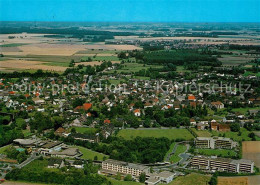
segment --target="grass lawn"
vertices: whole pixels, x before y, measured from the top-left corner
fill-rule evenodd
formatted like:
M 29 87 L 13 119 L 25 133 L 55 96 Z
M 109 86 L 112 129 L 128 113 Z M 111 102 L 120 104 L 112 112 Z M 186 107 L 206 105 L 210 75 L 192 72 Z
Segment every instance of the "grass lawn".
M 196 130 L 195 128 L 191 128 L 191 130 L 195 132 L 198 136 L 199 137 L 211 137 L 211 133 L 209 131 L 205 130 Z
M 184 152 L 185 152 L 187 147 L 184 145 L 178 145 L 176 151 L 170 158 L 170 162 L 172 163 L 176 163 L 180 161 L 181 159 L 181 157 L 179 157 L 179 154 L 183 153 Z
M 171 139 L 170 140 L 174 139 L 178 139 L 191 140 L 194 138 L 192 134 L 186 129 L 147 129 L 143 130 L 139 129 L 122 129 L 124 130 L 120 130 L 117 136 L 120 136 L 126 139 L 130 139 L 134 138 L 138 136 L 143 137 L 153 137 L 157 138 L 164 137 Z
M 240 128 L 241 134 L 241 136 L 238 136 L 238 132 L 234 132 L 228 131 L 230 132 L 225 132 L 211 131 L 212 135 L 215 136 L 219 136 L 220 133 L 221 135 L 222 136 L 224 135 L 225 137 L 233 139 L 235 141 L 251 141 L 251 138 L 249 137 L 248 136 L 249 133 L 252 133 L 244 128 Z M 260 138 L 256 136 L 256 140 L 260 141 Z
M 108 81 L 112 84 L 117 85 L 121 83 L 119 82 L 125 82 L 125 80 L 124 79 L 120 80 L 116 79 L 111 79 Z
M 245 108 L 235 108 L 231 110 L 234 112 L 238 112 L 245 115 L 247 114 L 248 110 L 256 110 L 257 108 L 258 107 L 250 108 L 252 107 L 247 107 Z
M 221 149 L 195 149 L 195 152 L 196 150 L 199 154 L 204 155 L 212 156 L 225 157 L 235 157 L 237 155 L 235 151 L 231 150 Z
M 76 129 L 76 132 L 80 133 L 93 134 L 94 134 L 99 130 L 95 128 L 81 127 L 71 127 Z
M 9 145 L 5 146 L 4 146 L 0 148 L 0 154 L 5 154 L 5 150 L 9 147 L 11 146 Z
M 85 159 L 89 159 L 94 160 L 94 157 L 97 156 L 98 158 L 98 160 L 103 160 L 103 158 L 105 155 L 107 159 L 108 158 L 110 157 L 104 154 L 100 153 L 99 153 L 83 147 L 78 146 L 75 148 L 78 148 L 83 154 L 84 155 L 80 158 Z
M 165 155 L 164 160 L 165 161 L 167 156 L 171 153 L 173 149 L 176 144 L 175 142 L 170 145 L 170 149 L 168 151 Z
M 31 130 L 22 130 L 22 131 L 24 135 L 24 137 L 27 137 L 32 135 L 33 134 L 29 131 Z
M 42 159 L 44 160 L 35 160 L 30 163 L 24 167 L 22 168 L 25 169 L 36 171 L 42 171 L 44 168 L 49 169 L 47 168 L 48 164 L 48 160 L 46 159 Z
M 199 185 L 207 185 L 210 180 L 211 177 L 209 176 L 204 175 L 200 174 L 193 173 L 189 174 L 185 176 L 180 176 L 175 179 L 170 183 L 167 185 L 196 185 L 194 184 Z
M 134 79 L 145 80 L 150 80 L 150 77 L 137 76 L 133 76 Z

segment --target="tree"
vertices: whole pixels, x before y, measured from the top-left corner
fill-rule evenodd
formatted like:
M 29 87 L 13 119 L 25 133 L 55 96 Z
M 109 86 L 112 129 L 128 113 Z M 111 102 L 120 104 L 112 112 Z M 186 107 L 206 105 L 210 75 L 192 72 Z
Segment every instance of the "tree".
M 142 183 L 144 183 L 146 179 L 146 174 L 145 173 L 141 173 L 141 175 L 139 177 L 139 181 Z
M 125 176 L 124 181 L 132 181 L 132 176 L 129 174 Z
M 232 123 L 230 126 L 230 128 L 232 132 L 236 132 L 240 131 L 240 125 L 237 123 Z

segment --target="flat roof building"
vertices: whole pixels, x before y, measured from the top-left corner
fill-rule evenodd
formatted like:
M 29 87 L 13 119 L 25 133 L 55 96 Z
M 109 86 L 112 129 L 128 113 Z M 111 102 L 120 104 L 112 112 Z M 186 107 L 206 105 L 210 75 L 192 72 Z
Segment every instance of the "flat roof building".
M 220 149 L 230 149 L 234 148 L 239 145 L 237 144 L 239 143 L 235 142 L 229 138 L 219 137 L 198 137 L 194 140 L 196 148 L 201 148 Z
M 244 159 L 236 160 L 226 158 L 222 158 L 203 156 L 194 156 L 191 161 L 191 165 L 192 167 L 204 170 L 217 171 L 224 171 L 234 173 L 253 173 L 254 163 L 253 161 Z
M 116 160 L 110 159 L 108 159 L 102 162 L 102 169 L 101 173 L 112 174 L 114 174 L 118 172 L 124 174 L 129 174 L 136 177 L 141 175 L 141 173 L 148 173 L 150 168 L 146 166 L 138 164 L 130 163 Z

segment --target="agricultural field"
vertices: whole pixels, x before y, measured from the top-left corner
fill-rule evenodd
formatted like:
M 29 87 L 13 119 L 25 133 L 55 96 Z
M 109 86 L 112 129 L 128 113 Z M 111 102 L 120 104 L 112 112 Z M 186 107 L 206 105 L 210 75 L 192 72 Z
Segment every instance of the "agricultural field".
M 184 153 L 186 151 L 187 147 L 184 145 L 178 145 L 176 150 L 174 154 L 170 157 L 170 162 L 172 163 L 176 163 L 180 161 L 181 159 L 181 157 L 179 157 L 179 154 Z
M 242 157 L 246 159 L 252 160 L 254 161 L 256 166 L 260 168 L 260 141 L 243 141 L 242 144 Z
M 192 134 L 186 129 L 144 129 L 146 130 L 138 129 L 122 129 L 124 130 L 120 130 L 117 136 L 122 137 L 129 140 L 130 139 L 132 139 L 138 136 L 141 137 L 154 137 L 156 138 L 165 137 L 171 140 L 180 139 L 187 140 L 191 140 L 194 138 Z
M 198 130 L 194 128 L 192 128 L 190 129 L 198 135 L 198 137 L 211 137 L 211 133 L 207 130 Z
M 234 157 L 238 154 L 236 152 L 232 150 L 220 149 L 195 149 L 195 150 L 198 154 L 212 156 L 225 157 L 229 158 Z
M 93 151 L 83 147 L 77 146 L 77 147 L 80 151 L 81 152 L 83 153 L 83 156 L 80 158 L 85 159 L 89 159 L 94 160 L 94 157 L 97 156 L 98 160 L 103 160 L 104 157 L 108 158 L 110 157 L 104 154 Z
M 241 64 L 243 64 L 252 60 L 254 60 L 254 58 L 242 55 L 243 56 L 237 55 L 239 56 L 229 55 L 222 55 L 222 58 L 218 58 L 222 63 L 225 66 L 237 66 Z
M 208 184 L 208 183 L 210 180 L 211 176 L 207 175 L 205 175 L 194 173 L 190 173 L 192 174 L 189 174 L 185 176 L 181 176 L 177 177 L 170 183 L 167 185 L 195 185 L 195 181 L 196 183 L 196 185 L 203 185 Z M 161 183 L 160 185 L 162 185 Z
M 117 70 L 111 70 L 108 72 L 106 73 L 114 73 L 114 71 L 116 71 L 118 73 L 129 73 L 127 74 L 137 72 L 144 69 L 145 70 L 149 69 L 150 68 L 161 68 L 161 66 L 157 65 L 149 65 L 138 63 L 124 63 L 123 66 L 123 68 Z
M 248 177 L 218 177 L 218 185 L 249 185 L 248 181 Z
M 219 136 L 219 135 L 227 137 L 233 139 L 235 141 L 251 141 L 251 139 L 252 138 L 248 137 L 248 134 L 251 132 L 249 131 L 244 128 L 240 128 L 241 133 L 240 137 L 238 133 L 239 132 L 234 132 L 228 131 L 230 132 L 225 132 L 211 131 L 212 135 L 215 136 Z M 260 138 L 256 136 L 256 140 L 260 140 Z

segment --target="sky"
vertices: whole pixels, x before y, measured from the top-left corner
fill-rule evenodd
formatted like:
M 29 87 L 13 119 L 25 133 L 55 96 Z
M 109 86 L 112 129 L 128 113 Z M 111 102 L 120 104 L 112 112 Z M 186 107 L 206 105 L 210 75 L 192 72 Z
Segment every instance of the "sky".
M 0 21 L 71 21 L 114 22 L 260 22 L 260 0 L 0 0 Z

